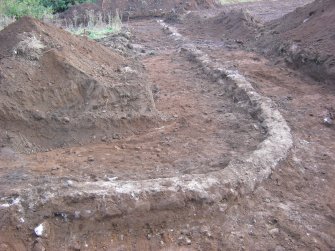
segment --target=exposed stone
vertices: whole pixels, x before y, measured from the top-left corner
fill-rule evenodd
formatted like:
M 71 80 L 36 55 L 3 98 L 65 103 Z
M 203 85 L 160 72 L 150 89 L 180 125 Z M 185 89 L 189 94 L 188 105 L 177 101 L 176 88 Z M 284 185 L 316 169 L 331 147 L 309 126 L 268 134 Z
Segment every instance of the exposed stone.
M 49 225 L 48 221 L 43 221 L 43 222 L 39 224 L 39 225 L 34 228 L 34 232 L 36 236 L 44 238 L 48 238 L 50 235 L 51 230 L 50 227 L 50 223 Z

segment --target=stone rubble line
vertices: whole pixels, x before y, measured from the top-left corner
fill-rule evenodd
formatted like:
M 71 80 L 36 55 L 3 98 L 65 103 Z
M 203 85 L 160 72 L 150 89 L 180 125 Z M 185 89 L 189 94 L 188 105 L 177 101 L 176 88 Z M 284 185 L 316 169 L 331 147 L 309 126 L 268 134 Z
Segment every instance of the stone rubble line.
M 290 129 L 285 120 L 278 110 L 274 108 L 271 99 L 264 97 L 257 93 L 250 83 L 237 71 L 229 70 L 211 61 L 208 56 L 191 44 L 183 44 L 181 48 L 180 53 L 199 65 L 206 74 L 219 84 L 225 86 L 226 91 L 238 100 L 237 105 L 245 109 L 258 119 L 266 132 L 266 138 L 258 145 L 257 149 L 244 158 L 232 160 L 227 167 L 222 170 L 203 174 L 190 174 L 177 177 L 134 181 L 116 181 L 79 182 L 73 181 L 64 184 L 64 182 L 46 184 L 41 187 L 17 191 L 20 196 L 20 203 L 14 203 L 23 216 L 37 210 L 45 205 L 53 211 L 49 213 L 66 211 L 77 219 L 84 210 L 89 217 L 117 217 L 135 212 L 144 212 L 152 210 L 166 210 L 182 208 L 191 203 L 205 203 L 211 204 L 224 201 L 228 202 L 253 191 L 256 185 L 267 179 L 279 162 L 285 159 L 293 143 Z M 161 22 L 165 29 L 179 41 L 187 41 L 181 35 Z

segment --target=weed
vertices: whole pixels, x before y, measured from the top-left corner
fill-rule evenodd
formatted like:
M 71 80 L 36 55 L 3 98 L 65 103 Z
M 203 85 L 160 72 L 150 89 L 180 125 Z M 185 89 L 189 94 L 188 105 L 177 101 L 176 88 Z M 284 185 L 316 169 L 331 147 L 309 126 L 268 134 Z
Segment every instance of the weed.
M 66 30 L 74 34 L 87 36 L 92 39 L 99 39 L 107 36 L 108 34 L 120 32 L 122 27 L 122 19 L 117 10 L 114 16 L 110 13 L 104 14 L 100 12 L 95 14 L 93 10 L 88 10 L 86 14 L 88 22 L 87 21 L 87 26 L 78 25 L 77 20 L 78 22 L 78 18 L 75 14 L 73 20 L 69 21 L 66 25 Z
M 0 15 L 0 31 L 10 24 L 16 21 L 15 17 L 9 17 L 4 15 Z

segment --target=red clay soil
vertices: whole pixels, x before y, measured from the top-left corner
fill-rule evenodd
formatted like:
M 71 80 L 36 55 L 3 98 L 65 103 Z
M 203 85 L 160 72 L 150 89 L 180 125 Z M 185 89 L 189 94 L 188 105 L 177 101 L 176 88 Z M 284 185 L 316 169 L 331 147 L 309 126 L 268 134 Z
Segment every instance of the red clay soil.
M 105 136 L 107 131 L 113 131 L 113 137 L 118 138 L 131 131 L 135 133 L 151 126 L 156 113 L 151 92 L 148 88 L 146 81 L 141 75 L 142 67 L 138 64 L 131 62 L 107 48 L 83 37 L 76 37 L 65 31 L 42 23 L 31 18 L 23 18 L 0 31 L 0 82 L 0 144 L 21 152 L 43 151 L 51 148 L 82 143 L 101 139 Z
M 308 76 L 280 64 L 276 64 L 256 53 L 225 46 L 229 32 L 223 41 L 218 41 L 219 36 L 210 36 L 182 23 L 178 25 L 179 31 L 208 55 L 211 61 L 240 72 L 253 86 L 258 93 L 271 99 L 290 126 L 294 144 L 288 156 L 273 172 L 269 179 L 258 185 L 252 193 L 229 200 L 223 199 L 216 203 L 191 203 L 186 206 L 168 210 L 148 209 L 147 205 L 138 204 L 139 211 L 124 215 L 103 202 L 96 207 L 94 195 L 88 199 L 82 194 L 38 207 L 20 200 L 19 186 L 42 195 L 32 198 L 43 202 L 52 190 L 43 190 L 44 184 L 60 184 L 67 190 L 76 182 L 112 182 L 116 179 L 146 179 L 177 176 L 187 173 L 195 174 L 225 168 L 227 161 L 253 150 L 262 138 L 261 126 L 238 108 L 234 98 L 225 93 L 225 86 L 216 84 L 196 65 L 178 52 L 182 42 L 165 33 L 155 20 L 134 20 L 128 23 L 135 36 L 135 41 L 153 54 L 144 54 L 141 61 L 145 68 L 97 44 L 53 28 L 31 19 L 24 19 L 0 33 L 0 122 L 0 128 L 5 145 L 19 132 L 36 140 L 35 131 L 44 134 L 43 128 L 48 128 L 57 135 L 45 142 L 59 142 L 77 132 L 78 139 L 85 139 L 85 132 L 93 139 L 102 130 L 110 135 L 120 127 L 105 131 L 99 128 L 107 123 L 101 119 L 103 113 L 111 117 L 126 110 L 129 115 L 139 106 L 152 108 L 147 92 L 137 99 L 132 98 L 132 89 L 144 90 L 147 82 L 154 83 L 156 109 L 175 118 L 150 131 L 114 141 L 71 147 L 61 147 L 55 150 L 28 155 L 19 154 L 7 147 L 0 148 L 0 250 L 158 250 L 162 251 L 227 250 L 271 250 L 275 251 L 296 250 L 335 250 L 335 140 L 334 125 L 326 125 L 322 120 L 335 110 L 335 86 L 316 82 Z M 102 85 L 129 86 L 130 99 L 119 99 L 115 101 L 120 106 L 95 107 L 96 101 L 104 99 L 104 95 L 82 95 L 86 89 L 79 84 L 88 79 Z M 79 113 L 96 119 L 96 126 L 84 131 L 76 126 L 86 122 L 77 118 Z M 106 219 L 94 214 L 103 206 L 112 213 Z M 129 119 L 130 129 L 143 125 L 152 126 L 146 121 L 136 124 Z M 34 229 L 42 223 L 45 228 L 40 238 Z M 237 43 L 240 48 L 252 50 L 251 43 Z M 276 1 L 280 6 L 273 10 L 274 16 L 281 14 L 280 1 Z M 66 87 L 73 82 L 81 92 Z M 86 99 L 73 102 L 67 95 Z M 174 204 L 179 201 L 172 196 L 166 203 Z M 273 1 L 260 3 L 265 10 Z M 112 97 L 119 97 L 117 92 L 110 91 Z M 140 110 L 138 116 L 148 115 L 145 111 Z M 56 115 L 49 119 L 49 109 Z M 140 69 L 148 73 L 148 81 Z M 64 96 L 66 100 L 58 101 L 58 96 Z M 61 123 L 50 119 L 60 117 Z M 123 91 L 121 97 L 129 98 Z M 76 211 L 71 208 L 69 204 L 76 206 Z M 44 91 L 49 95 L 42 99 Z
M 224 11 L 213 17 L 202 17 L 200 13 L 190 13 L 184 18 L 183 23 L 186 27 L 183 31 L 187 33 L 200 34 L 198 35 L 209 37 L 218 41 L 222 40 L 224 38 L 232 39 L 240 41 L 245 41 L 250 39 L 254 39 L 255 35 L 261 27 L 261 23 L 255 18 L 249 14 L 245 11 L 241 10 L 231 10 L 233 11 L 226 12 Z
M 257 18 L 268 21 L 275 8 L 276 2 L 266 3 L 260 3 L 235 5 L 224 7 L 224 11 L 213 16 L 201 13 L 191 13 L 184 17 L 181 31 L 185 34 L 193 37 L 202 39 L 206 37 L 216 41 L 220 41 L 227 46 L 234 49 L 241 48 L 259 51 L 269 56 L 279 56 L 283 57 L 288 65 L 295 69 L 298 69 L 314 78 L 316 80 L 325 82 L 332 84 L 335 79 L 335 59 L 334 55 L 335 47 L 335 26 L 333 25 L 335 21 L 335 2 L 331 0 L 318 0 L 311 3 L 305 1 L 307 5 L 285 15 L 278 19 L 265 23 L 260 23 Z M 237 10 L 238 6 L 246 8 Z M 276 17 L 283 12 L 279 11 Z M 302 1 L 297 4 L 303 4 Z M 267 9 L 270 5 L 271 9 Z
M 267 26 L 267 31 L 264 36 L 260 38 L 259 47 L 266 48 L 265 51 L 270 53 L 284 56 L 288 64 L 297 69 L 299 69 L 313 77 L 314 79 L 327 82 L 332 85 L 335 80 L 335 25 L 335 2 L 332 0 L 317 0 L 312 3 L 298 9 L 277 20 L 270 22 Z

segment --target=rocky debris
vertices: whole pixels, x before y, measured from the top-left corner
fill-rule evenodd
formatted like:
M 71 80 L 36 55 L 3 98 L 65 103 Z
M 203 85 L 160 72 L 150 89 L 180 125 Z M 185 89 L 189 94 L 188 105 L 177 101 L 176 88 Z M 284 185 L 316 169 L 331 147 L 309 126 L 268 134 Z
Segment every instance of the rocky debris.
M 123 28 L 123 31 L 119 32 L 120 33 L 111 34 L 103 38 L 97 39 L 95 40 L 98 42 L 104 45 L 105 46 L 113 49 L 118 53 L 123 56 L 130 57 L 134 57 L 134 53 L 136 52 L 136 49 L 132 43 L 132 36 L 129 30 Z
M 327 107 L 325 112 L 324 114 L 323 123 L 327 126 L 332 126 L 334 122 L 335 116 L 335 109 L 332 107 Z
M 323 119 L 323 123 L 327 126 L 332 126 L 333 124 L 333 119 L 329 116 L 328 116 Z
M 270 235 L 274 237 L 279 234 L 279 229 L 278 228 L 274 228 L 269 230 Z
M 187 236 L 183 235 L 179 237 L 178 240 L 178 245 L 182 246 L 183 245 L 190 245 L 192 244 L 192 240 Z
M 36 236 L 44 238 L 48 238 L 50 235 L 51 230 L 50 225 L 48 221 L 43 221 L 43 222 L 39 224 L 39 225 L 34 228 L 34 232 Z
M 92 156 L 90 156 L 86 159 L 90 162 L 92 162 L 96 159 Z

